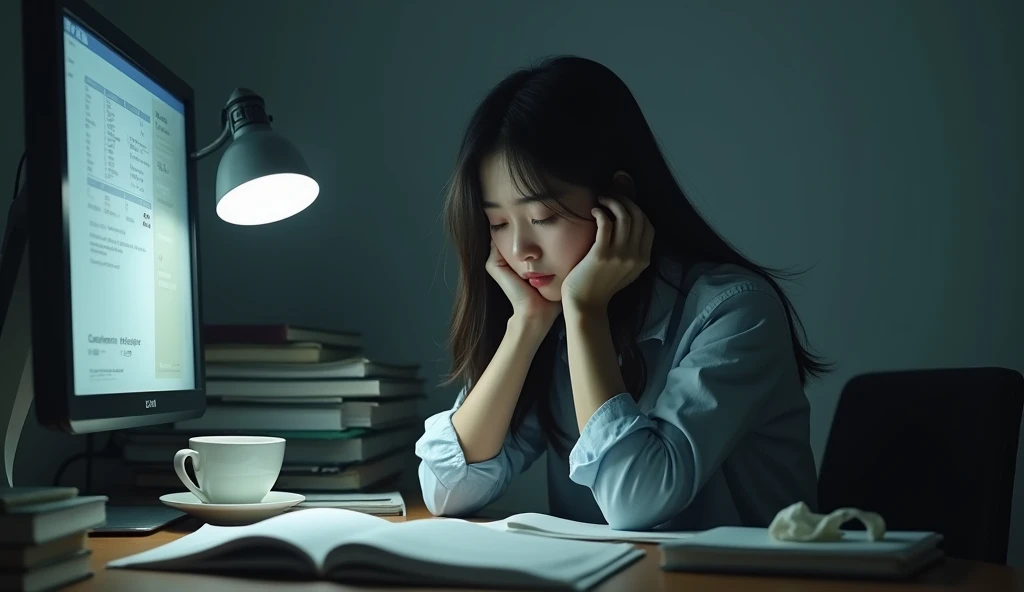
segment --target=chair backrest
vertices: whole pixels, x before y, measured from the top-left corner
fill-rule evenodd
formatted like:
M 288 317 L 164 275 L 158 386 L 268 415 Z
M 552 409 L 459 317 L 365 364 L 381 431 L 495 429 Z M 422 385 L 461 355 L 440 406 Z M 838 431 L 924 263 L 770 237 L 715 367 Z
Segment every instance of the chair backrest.
M 841 507 L 854 507 L 877 512 L 885 518 L 888 530 L 930 530 L 943 534 L 946 556 L 1000 563 L 1006 562 L 1016 460 L 1024 393 L 1024 375 L 1006 368 L 954 368 L 865 374 L 852 378 L 843 389 L 829 435 L 819 477 L 819 511 L 826 513 Z

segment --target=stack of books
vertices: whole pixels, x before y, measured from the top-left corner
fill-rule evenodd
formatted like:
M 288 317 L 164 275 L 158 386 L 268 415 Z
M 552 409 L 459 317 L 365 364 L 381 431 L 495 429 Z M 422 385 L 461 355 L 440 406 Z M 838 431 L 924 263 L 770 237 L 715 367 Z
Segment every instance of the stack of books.
M 86 545 L 88 531 L 106 523 L 106 496 L 79 496 L 76 487 L 0 487 L 0 590 L 15 590 L 26 591 L 55 589 L 92 576 L 90 560 L 91 552 Z
M 123 459 L 132 466 L 136 487 L 178 492 L 182 487 L 171 466 L 175 451 L 187 447 L 189 436 L 241 434 L 279 436 L 287 440 L 284 464 L 274 489 L 292 492 L 356 492 L 378 487 L 412 466 L 414 443 L 423 430 L 418 408 L 425 391 L 418 365 L 385 363 L 365 358 L 361 334 L 286 325 L 213 325 L 205 327 L 206 388 L 209 406 L 202 417 L 157 427 L 128 430 Z

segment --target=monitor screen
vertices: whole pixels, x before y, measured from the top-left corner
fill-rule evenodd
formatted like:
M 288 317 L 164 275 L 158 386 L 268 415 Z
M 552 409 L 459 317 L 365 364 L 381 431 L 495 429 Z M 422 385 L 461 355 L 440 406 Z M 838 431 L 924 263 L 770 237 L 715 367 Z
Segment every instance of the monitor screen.
M 65 69 L 66 139 L 66 210 L 71 309 L 71 350 L 75 396 L 162 391 L 182 391 L 196 388 L 194 322 L 187 168 L 186 119 L 184 102 L 151 79 L 90 32 L 72 16 L 65 13 L 63 41 Z

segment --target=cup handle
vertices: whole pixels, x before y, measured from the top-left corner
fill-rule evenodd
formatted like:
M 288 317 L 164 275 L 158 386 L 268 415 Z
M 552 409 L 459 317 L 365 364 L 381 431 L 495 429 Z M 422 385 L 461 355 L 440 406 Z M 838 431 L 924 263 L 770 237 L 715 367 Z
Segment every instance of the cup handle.
M 200 469 L 200 457 L 197 451 L 190 449 L 181 449 L 175 455 L 173 463 L 176 474 L 184 485 L 203 503 L 210 503 L 209 498 L 191 480 L 185 470 L 185 460 L 191 457 L 194 470 L 198 473 Z

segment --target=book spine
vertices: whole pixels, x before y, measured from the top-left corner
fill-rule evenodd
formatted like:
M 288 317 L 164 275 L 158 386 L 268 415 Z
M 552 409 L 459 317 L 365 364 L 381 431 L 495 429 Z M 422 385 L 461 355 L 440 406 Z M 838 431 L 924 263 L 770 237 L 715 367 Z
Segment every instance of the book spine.
M 289 342 L 287 336 L 287 328 L 282 326 L 251 326 L 241 325 L 237 326 L 207 325 L 204 329 L 204 343 L 213 344 L 243 343 L 264 344 L 284 344 Z

